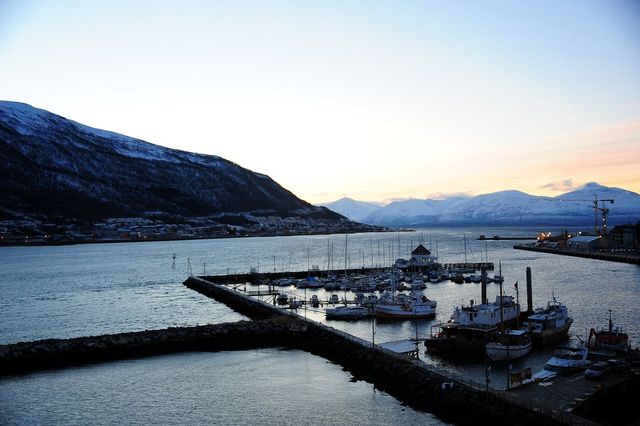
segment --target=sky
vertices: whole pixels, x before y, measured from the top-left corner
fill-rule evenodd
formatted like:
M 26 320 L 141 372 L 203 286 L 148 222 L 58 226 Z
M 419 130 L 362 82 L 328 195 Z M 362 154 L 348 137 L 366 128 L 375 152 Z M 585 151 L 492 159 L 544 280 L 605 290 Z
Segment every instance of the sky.
M 312 203 L 330 202 L 344 196 L 367 201 L 442 197 L 451 194 L 479 194 L 514 188 L 535 195 L 558 195 L 592 181 L 640 192 L 640 2 L 636 0 L 498 1 L 345 1 L 140 1 L 0 0 L 0 99 L 28 103 L 82 123 L 173 148 L 220 156 L 254 171 L 267 174 L 300 197 Z

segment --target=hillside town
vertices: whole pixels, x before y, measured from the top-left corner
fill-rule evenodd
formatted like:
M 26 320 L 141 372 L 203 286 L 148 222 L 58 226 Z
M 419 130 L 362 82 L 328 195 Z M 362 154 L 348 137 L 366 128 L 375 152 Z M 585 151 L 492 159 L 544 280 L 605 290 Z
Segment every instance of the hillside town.
M 234 214 L 225 216 L 185 218 L 169 222 L 164 218 L 131 217 L 127 218 L 111 218 L 95 222 L 80 222 L 54 223 L 37 220 L 10 220 L 0 221 L 0 245 L 46 245 L 105 242 L 155 241 L 263 236 L 325 234 L 335 233 L 384 231 L 385 228 L 357 223 L 345 219 L 341 221 L 309 218 L 269 216 L 261 217 L 249 215 Z

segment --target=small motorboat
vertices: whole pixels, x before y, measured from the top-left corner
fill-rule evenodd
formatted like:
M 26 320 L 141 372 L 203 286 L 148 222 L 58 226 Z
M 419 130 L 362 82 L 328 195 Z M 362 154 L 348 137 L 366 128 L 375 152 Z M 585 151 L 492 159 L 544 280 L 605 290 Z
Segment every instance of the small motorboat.
M 360 306 L 338 306 L 338 307 L 326 309 L 325 314 L 327 319 L 348 320 L 358 319 L 365 318 L 369 316 L 369 311 L 366 307 Z

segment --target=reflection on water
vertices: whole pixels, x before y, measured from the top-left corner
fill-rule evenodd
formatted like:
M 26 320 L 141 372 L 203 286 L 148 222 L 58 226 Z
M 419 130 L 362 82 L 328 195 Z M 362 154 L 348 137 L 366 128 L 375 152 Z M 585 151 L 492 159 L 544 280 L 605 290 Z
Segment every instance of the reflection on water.
M 275 348 L 240 352 L 190 353 L 116 362 L 38 373 L 0 380 L 0 418 L 3 424 L 18 425 L 49 424 L 79 425 L 92 424 L 232 425 L 245 424 L 278 425 L 334 425 L 341 424 L 364 425 L 414 424 L 437 425 L 444 424 L 431 415 L 403 406 L 396 400 L 365 382 L 352 382 L 348 373 L 319 357 L 300 351 L 280 351 Z

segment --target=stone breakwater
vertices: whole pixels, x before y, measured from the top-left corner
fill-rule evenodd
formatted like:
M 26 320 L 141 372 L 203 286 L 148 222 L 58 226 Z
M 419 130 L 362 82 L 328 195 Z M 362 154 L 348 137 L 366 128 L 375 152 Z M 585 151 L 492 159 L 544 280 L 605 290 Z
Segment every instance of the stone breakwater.
M 50 339 L 4 345 L 0 345 L 0 375 L 10 375 L 42 369 L 97 362 L 189 351 L 239 350 L 288 345 L 290 341 L 295 341 L 306 332 L 306 324 L 275 318 L 259 321 L 244 321 L 212 325 L 163 329 L 66 339 Z

